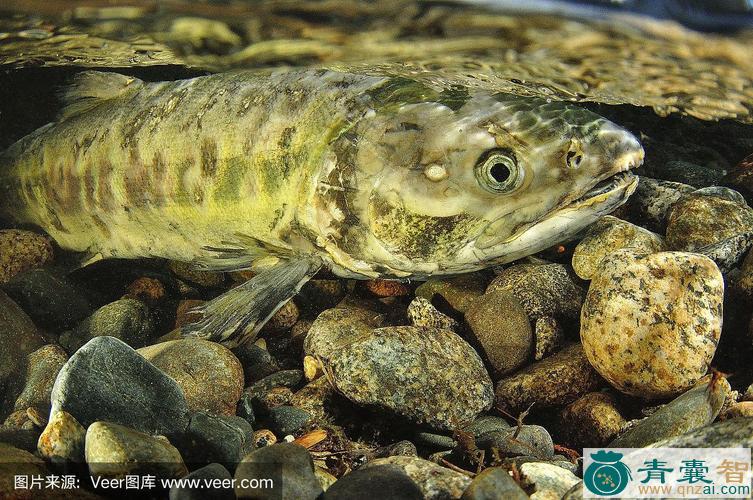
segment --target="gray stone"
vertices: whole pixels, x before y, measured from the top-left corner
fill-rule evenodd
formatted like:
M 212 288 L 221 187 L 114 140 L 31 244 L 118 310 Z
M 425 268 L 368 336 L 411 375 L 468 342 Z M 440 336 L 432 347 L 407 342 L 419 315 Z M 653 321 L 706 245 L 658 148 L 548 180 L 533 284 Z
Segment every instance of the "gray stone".
M 695 192 L 680 199 L 672 208 L 669 215 L 666 233 L 666 241 L 669 249 L 693 252 L 708 246 L 742 234 L 753 234 L 753 211 L 746 205 L 717 196 L 709 196 Z
M 525 492 L 510 475 L 508 471 L 500 467 L 489 467 L 475 477 L 462 495 L 461 500 L 528 500 L 528 496 Z
M 463 429 L 464 431 L 472 433 L 477 438 L 488 432 L 497 431 L 506 431 L 512 427 L 504 418 L 492 415 L 485 415 L 479 417 Z
M 502 431 L 492 431 L 482 434 L 476 441 L 476 446 L 489 452 L 496 450 L 502 456 L 509 456 L 524 455 L 535 456 L 541 459 L 550 459 L 554 454 L 554 445 L 551 437 L 546 429 L 537 425 L 522 425 L 520 429 L 512 428 Z
M 363 465 L 362 469 L 385 465 L 398 466 L 418 485 L 426 500 L 442 500 L 460 497 L 472 481 L 468 476 L 417 457 L 394 456 L 374 460 Z
M 98 336 L 109 336 L 117 338 L 134 348 L 138 348 L 150 342 L 155 335 L 155 325 L 149 307 L 141 301 L 130 298 L 124 298 L 114 302 L 104 305 L 80 323 L 73 329 L 62 334 L 60 338 L 61 345 L 70 353 L 74 352 L 91 339 Z
M 685 161 L 677 160 L 673 160 L 665 163 L 657 168 L 656 175 L 665 180 L 687 184 L 699 188 L 718 185 L 726 173 L 724 171 L 699 165 Z
M 268 418 L 269 422 L 269 427 L 277 436 L 286 436 L 297 432 L 311 421 L 311 416 L 308 412 L 292 406 L 284 405 L 270 409 Z
M 356 470 L 345 475 L 338 480 L 325 492 L 323 500 L 347 500 L 372 497 L 377 491 L 380 498 L 399 500 L 422 500 L 424 496 L 416 483 L 398 466 L 385 464 Z
M 178 478 L 184 476 L 188 471 L 177 449 L 164 437 L 155 437 L 111 422 L 95 422 L 86 430 L 85 455 L 90 474 L 104 478 L 123 478 L 127 475 L 136 474 L 148 474 L 163 478 Z
M 746 448 L 753 448 L 753 417 L 740 417 L 708 425 L 681 435 L 655 442 L 647 447 L 652 448 L 667 447 L 680 448 L 729 448 L 733 447 Z
M 666 221 L 669 210 L 683 195 L 694 191 L 695 187 L 685 184 L 660 180 L 641 176 L 635 193 L 629 198 L 626 208 L 633 216 L 633 221 L 653 231 L 664 234 L 666 226 Z
M 213 463 L 195 470 L 185 476 L 186 481 L 197 480 L 202 481 L 202 486 L 197 488 L 183 487 L 174 486 L 170 489 L 169 496 L 169 500 L 235 500 L 235 494 L 232 487 L 229 485 L 232 480 L 232 476 L 225 467 L 217 463 Z M 210 488 L 204 487 L 203 484 L 212 484 Z
M 424 327 L 431 327 L 451 330 L 457 332 L 459 327 L 458 322 L 451 317 L 441 312 L 432 305 L 430 301 L 422 297 L 415 297 L 408 306 L 407 313 L 411 326 Z
M 326 369 L 331 375 L 331 381 L 340 393 L 357 404 L 371 405 L 392 411 L 414 422 L 440 429 L 451 429 L 458 422 L 471 420 L 491 406 L 493 398 L 492 384 L 479 356 L 462 338 L 448 330 L 404 326 L 373 329 L 368 335 L 333 352 L 327 350 L 328 358 L 321 356 Z
M 62 274 L 45 268 L 40 268 L 27 271 L 15 276 L 7 283 L 0 286 L 33 320 L 38 326 L 55 331 L 62 331 L 72 327 L 91 313 L 90 303 L 81 290 Z
M 236 464 L 248 453 L 254 449 L 253 428 L 242 417 L 213 415 L 202 412 L 192 414 L 185 432 L 173 436 L 172 440 L 187 463 L 195 464 L 216 462 L 222 464 L 230 470 L 234 470 Z
M 224 415 L 234 415 L 237 403 L 243 391 L 244 377 L 241 364 L 229 349 L 215 342 L 192 338 L 172 340 L 138 349 L 138 353 L 176 381 L 184 393 L 189 410 L 194 411 L 204 411 Z
M 445 435 L 426 432 L 418 432 L 415 436 L 415 440 L 418 444 L 432 449 L 447 450 L 453 449 L 458 444 L 452 437 Z
M 280 443 L 257 449 L 246 455 L 238 466 L 235 473 L 236 485 L 235 492 L 238 499 L 251 498 L 265 500 L 314 500 L 322 494 L 322 488 L 315 475 L 313 461 L 308 451 L 303 447 L 290 443 Z M 243 489 L 241 485 L 243 479 L 256 480 L 261 478 L 278 478 L 274 482 L 274 488 Z
M 244 387 L 249 386 L 263 378 L 281 370 L 277 363 L 267 350 L 251 342 L 247 342 L 231 350 L 237 357 L 242 367 L 245 379 Z
M 125 343 L 112 337 L 95 337 L 72 356 L 59 373 L 52 392 L 52 411 L 65 410 L 86 427 L 99 419 L 128 426 L 141 431 L 158 434 L 166 434 L 183 431 L 188 423 L 188 408 L 182 390 L 174 380 L 152 365 Z

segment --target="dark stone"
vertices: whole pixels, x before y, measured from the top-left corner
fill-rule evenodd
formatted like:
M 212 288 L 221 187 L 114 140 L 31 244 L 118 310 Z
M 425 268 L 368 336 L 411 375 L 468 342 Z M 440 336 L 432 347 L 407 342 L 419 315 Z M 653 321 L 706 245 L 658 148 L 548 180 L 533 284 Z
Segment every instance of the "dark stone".
M 18 275 L 2 286 L 3 290 L 26 311 L 38 326 L 55 331 L 61 331 L 72 327 L 91 313 L 90 303 L 81 290 L 63 275 L 44 268 L 28 270 Z
M 234 470 L 237 463 L 249 452 L 254 449 L 253 429 L 249 423 L 241 417 L 231 416 L 212 415 L 204 412 L 198 412 L 191 415 L 186 431 L 172 438 L 173 443 L 179 450 L 186 463 L 195 464 L 216 462 L 222 464 L 230 470 Z
M 377 491 L 379 497 L 397 500 L 420 500 L 424 497 L 419 487 L 400 467 L 393 465 L 378 465 L 364 469 L 359 469 L 347 474 L 334 483 L 324 494 L 323 500 L 346 500 L 372 497 Z
M 241 397 L 236 407 L 236 415 L 242 418 L 247 421 L 250 425 L 254 425 L 256 421 L 255 413 L 253 407 L 252 400 L 252 396 L 244 392 Z
M 673 160 L 665 163 L 656 169 L 656 176 L 663 180 L 682 183 L 701 188 L 720 184 L 725 174 L 723 171 L 707 167 L 684 161 Z
M 385 458 L 391 456 L 417 456 L 417 450 L 415 445 L 411 441 L 403 440 L 392 444 L 378 448 L 373 452 L 371 458 Z
M 217 463 L 213 463 L 194 471 L 185 476 L 186 480 L 196 479 L 202 482 L 202 486 L 194 489 L 186 487 L 182 488 L 172 487 L 169 493 L 169 500 L 235 500 L 235 495 L 232 487 L 221 487 L 224 483 L 232 481 L 232 476 L 225 467 Z M 219 487 L 206 488 L 203 484 L 217 484 Z
M 0 443 L 5 443 L 16 448 L 35 453 L 37 449 L 37 445 L 41 431 L 38 429 L 4 429 L 0 428 Z
M 544 427 L 536 425 L 523 425 L 515 437 L 516 428 L 512 428 L 505 431 L 494 431 L 488 432 L 480 436 L 476 441 L 476 446 L 489 452 L 495 448 L 502 456 L 531 455 L 544 459 L 551 458 L 554 454 L 554 445 L 551 437 Z
M 274 387 L 287 387 L 292 389 L 296 389 L 304 383 L 304 375 L 302 370 L 295 369 L 291 370 L 282 370 L 267 376 L 246 388 L 245 391 L 254 396 L 262 394 Z
M 238 499 L 252 498 L 264 500 L 314 500 L 322 494 L 322 488 L 315 475 L 313 462 L 309 453 L 305 448 L 291 443 L 279 443 L 254 450 L 243 458 L 235 471 L 236 486 L 235 491 Z M 241 489 L 241 480 L 258 480 L 262 478 L 274 478 L 274 488 Z
M 124 298 L 103 306 L 81 322 L 72 330 L 63 333 L 60 338 L 60 344 L 71 354 L 88 341 L 97 336 L 111 336 L 119 339 L 134 348 L 142 347 L 150 341 L 155 335 L 155 327 L 152 315 L 147 305 L 138 300 L 130 298 Z
M 248 342 L 233 349 L 232 350 L 242 365 L 245 378 L 245 386 L 249 386 L 262 379 L 274 373 L 280 371 L 280 367 L 268 351 L 250 342 Z
M 445 450 L 453 449 L 458 444 L 452 437 L 445 435 L 426 432 L 418 432 L 415 437 L 416 442 L 421 445 L 432 449 Z
M 269 427 L 277 436 L 284 436 L 295 433 L 308 423 L 311 419 L 311 415 L 306 411 L 290 406 L 285 405 L 273 408 L 269 412 Z
M 505 431 L 511 427 L 509 423 L 504 418 L 491 415 L 485 415 L 478 418 L 464 428 L 464 431 L 471 433 L 477 438 L 488 432 L 495 431 Z
M 461 500 L 496 500 L 500 499 L 511 500 L 528 500 L 529 496 L 525 492 L 510 475 L 507 470 L 500 467 L 491 467 L 486 469 L 476 476 L 462 495 Z
M 174 380 L 152 365 L 128 345 L 115 338 L 105 336 L 92 339 L 74 354 L 63 367 L 59 374 L 52 392 L 52 412 L 63 410 L 69 413 L 85 427 L 96 421 L 106 421 L 123 425 L 147 433 L 165 435 L 183 431 L 188 423 L 188 408 L 183 392 Z

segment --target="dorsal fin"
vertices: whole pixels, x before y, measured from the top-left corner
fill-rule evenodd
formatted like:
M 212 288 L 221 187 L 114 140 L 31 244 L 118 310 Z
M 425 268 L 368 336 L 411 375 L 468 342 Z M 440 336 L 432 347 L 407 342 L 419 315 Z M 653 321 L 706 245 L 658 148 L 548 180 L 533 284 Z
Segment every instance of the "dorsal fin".
M 59 96 L 64 105 L 59 118 L 64 119 L 81 113 L 90 109 L 104 101 L 118 97 L 131 90 L 140 87 L 144 82 L 136 78 L 115 73 L 92 71 L 84 71 L 75 76 L 72 84 L 62 89 Z

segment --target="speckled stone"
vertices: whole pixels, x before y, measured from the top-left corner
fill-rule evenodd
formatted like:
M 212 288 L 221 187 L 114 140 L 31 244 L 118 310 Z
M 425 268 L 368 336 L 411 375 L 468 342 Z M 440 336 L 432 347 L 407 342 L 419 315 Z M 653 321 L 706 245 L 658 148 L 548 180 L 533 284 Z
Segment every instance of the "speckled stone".
M 598 275 L 593 279 L 583 308 L 581 322 L 581 340 L 588 359 L 597 371 L 621 392 L 646 398 L 669 397 L 687 389 L 706 374 L 720 336 L 724 282 L 717 267 L 708 257 L 682 252 L 667 252 L 645 255 L 626 249 L 613 253 L 604 259 Z
M 407 309 L 408 318 L 412 326 L 423 327 L 428 327 L 445 329 L 457 331 L 459 326 L 456 320 L 440 311 L 432 305 L 430 301 L 421 297 L 417 297 L 412 300 Z
M 333 384 L 341 394 L 357 404 L 378 406 L 395 412 L 414 422 L 440 429 L 450 429 L 458 422 L 472 420 L 481 412 L 490 408 L 493 400 L 492 383 L 478 354 L 462 338 L 448 330 L 403 326 L 373 329 L 370 334 L 341 348 L 322 359 Z
M 199 339 L 183 339 L 164 342 L 139 349 L 138 352 L 154 365 L 175 380 L 184 392 L 188 406 L 191 411 L 203 411 L 223 415 L 234 415 L 244 386 L 244 376 L 240 362 L 230 350 L 219 344 Z
M 616 398 L 608 392 L 591 392 L 579 398 L 561 411 L 559 417 L 561 433 L 572 447 L 578 448 L 603 446 L 615 437 L 627 423 L 617 406 Z
M 666 243 L 670 249 L 692 252 L 712 244 L 717 243 L 740 234 L 753 232 L 753 210 L 743 204 L 716 196 L 709 196 L 695 192 L 682 198 L 673 205 L 669 214 L 666 235 Z
M 72 330 L 61 335 L 60 340 L 61 344 L 70 354 L 74 352 L 91 339 L 98 336 L 109 336 L 117 338 L 134 348 L 139 348 L 152 340 L 155 335 L 155 325 L 149 307 L 141 301 L 130 298 L 124 298 L 108 304 L 98 309 L 90 316 L 85 319 Z
M 753 417 L 753 401 L 741 401 L 743 402 L 734 403 L 728 408 L 719 416 L 720 420 L 725 420 L 742 417 Z
M 206 271 L 198 269 L 190 263 L 171 261 L 168 268 L 179 278 L 195 285 L 207 288 L 211 288 L 220 286 L 225 282 L 225 278 L 224 274 L 216 272 Z
M 566 343 L 566 335 L 560 323 L 554 318 L 550 316 L 544 316 L 536 319 L 534 325 L 534 347 L 533 360 L 539 361 L 560 349 Z
M 45 414 L 49 413 L 51 402 L 51 393 L 57 375 L 67 360 L 67 356 L 61 347 L 53 344 L 48 344 L 31 353 L 27 356 L 25 375 L 22 379 L 24 383 L 23 388 L 16 400 L 13 410 L 18 410 L 35 407 Z
M 476 345 L 480 346 L 482 353 L 497 376 L 509 373 L 525 365 L 532 357 L 534 338 L 529 318 L 518 299 L 508 292 L 496 290 L 485 294 L 473 301 L 466 311 L 465 319 L 471 330 L 472 335 Z
M 588 280 L 595 274 L 600 263 L 605 256 L 617 250 L 624 248 L 633 248 L 649 253 L 659 252 L 666 248 L 662 237 L 645 229 L 612 216 L 606 216 L 591 226 L 587 235 L 577 244 L 572 257 L 572 267 L 579 277 Z
M 365 464 L 363 468 L 389 464 L 398 466 L 418 485 L 426 500 L 440 500 L 460 497 L 471 482 L 471 478 L 465 475 L 423 459 L 417 457 L 393 456 L 373 460 Z
M 502 456 L 534 456 L 540 459 L 551 459 L 554 455 L 554 444 L 552 438 L 546 429 L 538 425 L 525 425 L 519 428 L 515 427 L 499 431 L 492 431 L 482 434 L 475 440 L 478 447 L 485 450 L 489 453 L 494 453 L 494 450 Z
M 150 474 L 162 478 L 177 478 L 186 475 L 188 471 L 178 450 L 165 438 L 161 436 L 155 437 L 111 422 L 95 422 L 87 429 L 85 441 L 85 456 L 91 475 L 107 478 L 122 478 L 130 474 Z
M 370 280 L 362 282 L 363 288 L 372 294 L 379 297 L 407 296 L 410 292 L 410 287 L 405 283 L 398 281 L 377 279 L 375 280 Z
M 84 461 L 84 449 L 86 430 L 73 416 L 63 410 L 52 413 L 48 423 L 38 440 L 37 449 L 39 455 L 49 460 L 59 460 L 76 463 Z
M 476 476 L 462 495 L 461 500 L 528 500 L 529 496 L 525 492 L 511 476 L 509 472 L 505 469 L 500 467 L 489 467 Z
M 571 472 L 560 467 L 547 463 L 541 463 L 531 462 L 520 465 L 521 484 L 525 489 L 532 492 L 530 496 L 531 500 L 560 500 L 566 492 L 581 480 Z
M 47 237 L 33 232 L 15 229 L 1 229 L 0 234 L 0 283 L 6 283 L 14 276 L 32 268 L 41 266 L 53 260 L 53 248 L 51 240 Z
M 666 219 L 670 208 L 685 194 L 693 192 L 695 187 L 685 184 L 655 179 L 649 177 L 641 176 L 635 193 L 629 198 L 626 208 L 633 216 L 635 221 L 653 231 L 664 233 L 666 226 Z
M 501 379 L 497 384 L 495 405 L 502 410 L 515 414 L 525 410 L 533 403 L 538 408 L 564 405 L 597 388 L 603 381 L 589 363 L 579 343 L 572 343 L 556 353 L 532 365 L 509 377 Z
M 277 311 L 272 316 L 264 326 L 263 329 L 264 333 L 278 333 L 290 329 L 298 320 L 300 313 L 297 305 L 293 300 L 289 300 Z
M 338 307 L 324 311 L 320 314 L 309 329 L 303 344 L 304 352 L 308 355 L 326 358 L 351 343 L 370 336 L 372 328 L 383 325 L 382 317 L 372 311 L 356 308 Z

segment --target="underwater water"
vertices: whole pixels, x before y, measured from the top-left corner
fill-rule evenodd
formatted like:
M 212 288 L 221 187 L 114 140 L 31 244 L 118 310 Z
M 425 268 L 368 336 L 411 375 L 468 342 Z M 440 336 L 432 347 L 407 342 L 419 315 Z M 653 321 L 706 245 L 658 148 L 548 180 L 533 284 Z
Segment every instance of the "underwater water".
M 753 7 L 747 2 L 540 1 L 525 5 L 504 1 L 131 1 L 5 0 L 0 9 L 0 232 L 0 498 L 200 498 L 213 489 L 220 498 L 360 498 L 379 490 L 385 498 L 583 498 L 585 448 L 751 448 L 753 444 L 753 208 Z

